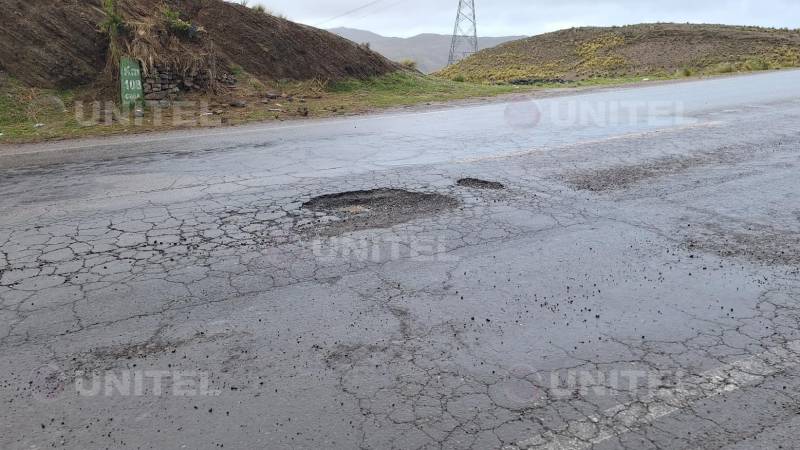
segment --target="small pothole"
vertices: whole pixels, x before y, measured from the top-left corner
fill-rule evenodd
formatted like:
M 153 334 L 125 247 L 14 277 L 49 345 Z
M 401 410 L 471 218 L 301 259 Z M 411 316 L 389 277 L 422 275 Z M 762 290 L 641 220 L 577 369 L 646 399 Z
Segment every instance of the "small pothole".
M 504 185 L 498 182 L 487 181 L 475 178 L 462 178 L 457 181 L 457 184 L 460 186 L 477 189 L 482 189 L 499 190 L 506 189 Z
M 396 189 L 381 189 L 343 192 L 316 197 L 303 204 L 304 209 L 336 217 L 336 221 L 329 223 L 316 225 L 311 231 L 321 235 L 336 235 L 366 229 L 386 228 L 420 218 L 431 216 L 458 206 L 459 202 L 452 197 L 435 193 L 425 193 Z

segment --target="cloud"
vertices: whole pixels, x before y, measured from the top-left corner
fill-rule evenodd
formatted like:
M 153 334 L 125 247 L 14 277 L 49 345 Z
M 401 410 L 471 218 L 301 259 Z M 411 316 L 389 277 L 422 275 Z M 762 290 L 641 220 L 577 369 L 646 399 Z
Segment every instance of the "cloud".
M 563 0 L 556 2 L 549 0 L 475 0 L 478 13 L 479 35 L 531 35 L 571 26 L 605 25 L 619 25 L 647 22 L 680 22 L 737 24 L 796 28 L 800 27 L 800 2 L 795 0 Z M 451 34 L 458 0 L 338 0 L 334 2 L 323 0 L 252 0 L 251 3 L 259 3 L 296 21 L 325 28 L 341 26 L 370 30 L 384 35 L 407 36 L 427 32 Z

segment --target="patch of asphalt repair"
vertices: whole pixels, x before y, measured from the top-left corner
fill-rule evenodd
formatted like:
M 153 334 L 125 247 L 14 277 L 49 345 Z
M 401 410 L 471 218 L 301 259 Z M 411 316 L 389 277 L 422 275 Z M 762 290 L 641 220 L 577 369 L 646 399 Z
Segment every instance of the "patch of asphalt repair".
M 574 189 L 596 192 L 619 190 L 632 186 L 646 180 L 681 173 L 692 169 L 715 165 L 733 163 L 741 159 L 741 156 L 732 154 L 725 148 L 717 152 L 690 156 L 674 155 L 630 165 L 622 165 L 604 168 L 585 170 L 571 173 L 567 177 L 567 181 Z
M 502 183 L 490 181 L 474 178 L 462 178 L 457 181 L 457 185 L 470 188 L 477 189 L 500 190 L 505 189 L 505 187 Z
M 710 223 L 702 226 L 695 226 L 690 237 L 686 243 L 686 247 L 690 252 L 695 251 L 711 252 L 723 257 L 736 257 L 766 265 L 784 265 L 794 267 L 800 266 L 800 232 L 789 230 L 782 230 L 763 225 L 751 226 L 746 229 L 732 229 L 731 224 L 716 224 Z
M 318 196 L 303 204 L 304 209 L 322 214 L 322 220 L 328 223 L 316 224 L 313 232 L 318 235 L 333 236 L 361 230 L 386 228 L 443 212 L 458 207 L 459 203 L 455 198 L 437 193 L 424 193 L 398 189 L 381 188 L 372 190 L 352 191 Z

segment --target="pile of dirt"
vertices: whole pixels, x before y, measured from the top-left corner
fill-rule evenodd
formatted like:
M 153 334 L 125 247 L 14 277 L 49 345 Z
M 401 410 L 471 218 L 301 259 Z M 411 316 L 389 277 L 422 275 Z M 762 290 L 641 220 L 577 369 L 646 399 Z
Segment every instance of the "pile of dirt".
M 204 39 L 196 59 L 244 71 L 264 81 L 279 80 L 333 80 L 377 76 L 398 70 L 398 65 L 365 48 L 325 31 L 298 24 L 243 5 L 216 0 L 116 0 L 117 11 L 126 25 L 127 36 L 122 35 L 123 40 L 132 41 L 145 25 L 158 22 L 166 7 L 178 13 L 181 20 L 201 31 Z M 102 76 L 109 55 L 109 37 L 99 29 L 107 15 L 100 0 L 0 0 L 0 7 L 4 12 L 0 17 L 0 68 L 28 85 L 46 88 L 69 88 L 93 83 Z M 158 54 L 155 59 L 168 61 L 172 55 Z M 207 50 L 212 46 L 215 52 L 210 55 Z
M 606 78 L 657 75 L 717 73 L 800 66 L 800 30 L 781 30 L 755 27 L 679 24 L 643 24 L 620 27 L 601 28 L 597 27 L 575 28 L 541 35 L 508 43 L 483 51 L 439 73 L 445 77 L 470 81 L 485 81 L 523 83 L 584 80 L 599 77 Z

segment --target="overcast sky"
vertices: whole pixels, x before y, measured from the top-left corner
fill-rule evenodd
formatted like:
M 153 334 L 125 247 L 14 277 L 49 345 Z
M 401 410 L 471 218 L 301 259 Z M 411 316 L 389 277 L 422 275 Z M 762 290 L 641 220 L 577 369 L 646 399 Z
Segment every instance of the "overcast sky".
M 573 26 L 594 25 L 618 25 L 646 22 L 680 22 L 742 24 L 781 27 L 800 28 L 800 0 L 475 0 L 478 16 L 479 34 L 485 36 L 518 35 L 531 35 Z M 260 3 L 277 13 L 283 14 L 292 20 L 324 28 L 343 26 L 369 30 L 388 36 L 409 36 L 425 32 L 451 34 L 458 0 L 250 0 L 250 4 Z

